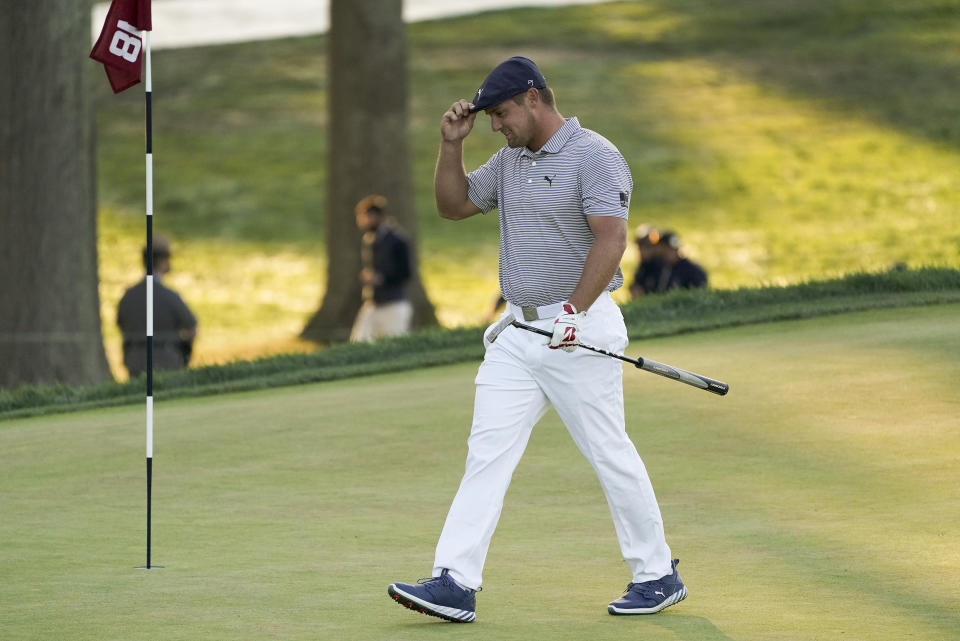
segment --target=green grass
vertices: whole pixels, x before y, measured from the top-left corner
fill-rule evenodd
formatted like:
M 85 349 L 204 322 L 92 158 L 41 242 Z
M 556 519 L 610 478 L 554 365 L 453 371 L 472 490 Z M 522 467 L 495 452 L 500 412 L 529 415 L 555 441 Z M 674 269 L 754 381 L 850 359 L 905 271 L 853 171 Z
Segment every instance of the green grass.
M 448 326 L 476 324 L 496 289 L 496 223 L 481 217 L 456 224 L 440 220 L 433 208 L 432 185 L 439 117 L 454 98 L 470 96 L 490 67 L 510 54 L 527 54 L 538 61 L 557 92 L 561 111 L 614 140 L 631 165 L 636 183 L 630 224 L 649 222 L 678 229 L 690 255 L 708 269 L 714 288 L 793 283 L 862 271 L 882 271 L 893 265 L 960 267 L 960 156 L 960 98 L 955 80 L 960 72 L 960 5 L 956 0 L 871 0 L 784 2 L 777 0 L 645 0 L 556 9 L 521 9 L 416 24 L 409 27 L 410 134 L 415 201 L 421 234 L 424 279 L 441 321 Z M 178 251 L 171 280 L 195 306 L 204 328 L 196 349 L 199 364 L 297 348 L 294 338 L 324 291 L 323 223 L 325 216 L 326 127 L 325 38 L 308 38 L 159 52 L 154 57 L 154 112 L 157 228 L 174 236 Z M 115 97 L 102 82 L 97 87 L 103 312 L 106 337 L 116 371 L 119 339 L 112 323 L 122 284 L 137 281 L 143 217 L 142 99 L 135 90 Z M 503 143 L 482 115 L 467 145 L 467 166 L 477 166 Z M 629 273 L 638 259 L 632 247 L 622 263 Z
M 651 618 L 612 618 L 604 610 L 629 580 L 596 479 L 552 412 L 538 426 L 513 482 L 488 559 L 476 625 L 455 627 L 400 609 L 386 597 L 386 584 L 428 574 L 437 535 L 462 470 L 471 413 L 474 363 L 323 384 L 157 403 L 153 562 L 166 568 L 147 573 L 132 569 L 144 562 L 143 408 L 123 408 L 0 422 L 0 568 L 0 626 L 9 639 L 220 640 L 230 638 L 394 640 L 448 638 L 503 639 L 699 641 L 827 639 L 952 641 L 960 635 L 960 500 L 955 489 L 960 483 L 960 415 L 954 383 L 959 375 L 958 305 L 861 312 L 634 342 L 629 351 L 726 380 L 732 391 L 722 398 L 633 369 L 624 372 L 628 427 L 654 481 L 672 548 L 691 594 L 682 604 Z

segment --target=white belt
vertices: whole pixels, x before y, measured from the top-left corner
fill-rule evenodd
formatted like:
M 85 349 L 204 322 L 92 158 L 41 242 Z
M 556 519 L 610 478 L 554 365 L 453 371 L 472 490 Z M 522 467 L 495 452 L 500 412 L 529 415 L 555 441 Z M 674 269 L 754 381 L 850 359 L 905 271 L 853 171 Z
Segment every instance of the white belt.
M 554 318 L 562 312 L 563 308 L 563 302 L 538 307 L 530 306 L 521 306 L 508 302 L 507 305 L 507 311 L 512 314 L 517 318 L 522 318 L 526 321 L 532 321 L 550 319 Z

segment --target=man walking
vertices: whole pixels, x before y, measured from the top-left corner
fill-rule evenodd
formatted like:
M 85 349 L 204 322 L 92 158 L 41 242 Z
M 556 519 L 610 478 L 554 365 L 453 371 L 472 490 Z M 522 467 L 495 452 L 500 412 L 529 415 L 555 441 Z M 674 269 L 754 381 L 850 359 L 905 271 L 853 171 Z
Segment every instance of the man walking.
M 498 208 L 500 231 L 500 283 L 508 313 L 553 333 L 548 345 L 538 335 L 508 326 L 487 349 L 476 379 L 476 397 L 465 472 L 437 544 L 432 576 L 415 584 L 393 583 L 387 589 L 391 597 L 406 607 L 451 621 L 475 621 L 475 594 L 482 585 L 482 568 L 510 480 L 528 442 L 533 427 L 552 404 L 577 445 L 597 473 L 610 508 L 622 553 L 633 576 L 624 595 L 607 606 L 610 614 L 650 614 L 681 601 L 687 594 L 664 536 L 661 516 L 646 469 L 625 431 L 621 363 L 578 348 L 579 340 L 620 353 L 628 343 L 621 312 L 608 293 L 624 284 L 619 262 L 625 250 L 632 179 L 624 158 L 608 140 L 558 113 L 552 92 L 538 68 L 529 58 L 513 57 L 493 69 L 470 103 L 460 99 L 444 114 L 441 123 L 442 140 L 435 175 L 435 197 L 440 216 L 455 221 Z M 463 166 L 462 146 L 480 110 L 489 114 L 493 131 L 503 133 L 508 144 L 468 176 Z

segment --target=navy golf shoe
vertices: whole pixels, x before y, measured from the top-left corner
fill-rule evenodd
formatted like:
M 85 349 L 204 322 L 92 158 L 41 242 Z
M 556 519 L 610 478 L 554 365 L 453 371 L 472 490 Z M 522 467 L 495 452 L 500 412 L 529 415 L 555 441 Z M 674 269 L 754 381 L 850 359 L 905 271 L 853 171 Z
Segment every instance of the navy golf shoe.
M 388 594 L 401 605 L 424 614 L 459 623 L 467 623 L 475 621 L 475 590 L 464 588 L 455 582 L 445 568 L 440 576 L 418 580 L 416 585 L 400 583 L 393 583 L 388 588 Z
M 623 596 L 609 604 L 608 612 L 613 615 L 653 614 L 660 611 L 683 600 L 687 595 L 687 591 L 676 569 L 679 559 L 673 559 L 671 566 L 672 570 L 670 574 L 655 580 L 639 583 L 629 583 Z

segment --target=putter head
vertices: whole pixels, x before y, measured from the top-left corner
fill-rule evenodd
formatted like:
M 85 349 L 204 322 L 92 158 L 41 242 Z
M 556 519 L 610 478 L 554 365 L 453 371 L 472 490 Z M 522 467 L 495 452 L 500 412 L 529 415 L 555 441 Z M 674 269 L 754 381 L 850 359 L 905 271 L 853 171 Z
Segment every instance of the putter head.
M 499 321 L 486 333 L 486 340 L 492 344 L 497 338 L 503 330 L 510 326 L 515 320 L 515 316 L 509 313 Z

